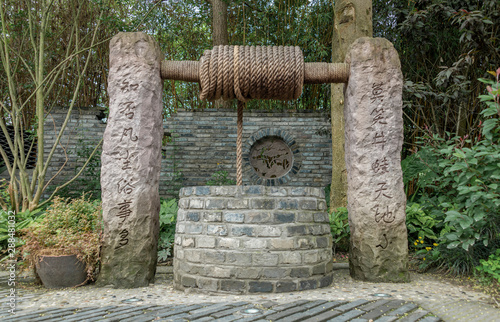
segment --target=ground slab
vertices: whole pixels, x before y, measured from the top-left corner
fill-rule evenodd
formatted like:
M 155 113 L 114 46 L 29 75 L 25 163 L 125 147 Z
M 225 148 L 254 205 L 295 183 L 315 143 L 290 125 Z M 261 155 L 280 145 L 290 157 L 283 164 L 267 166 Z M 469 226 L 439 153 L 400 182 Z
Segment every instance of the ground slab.
M 133 322 L 146 321 L 246 321 L 282 321 L 287 322 L 300 321 L 317 322 L 326 321 L 442 321 L 431 313 L 420 308 L 416 304 L 399 300 L 382 300 L 370 301 L 366 300 L 346 301 L 331 301 L 319 300 L 313 301 L 299 300 L 289 303 L 281 304 L 271 301 L 262 301 L 254 303 L 244 302 L 206 303 L 162 306 L 137 304 L 114 306 L 77 308 L 49 309 L 23 314 L 5 317 L 2 321 L 129 321 Z M 144 302 L 137 299 L 136 303 Z
M 253 295 L 219 294 L 204 294 L 178 291 L 173 288 L 171 268 L 160 268 L 157 273 L 155 283 L 145 287 L 129 289 L 100 288 L 92 285 L 76 288 L 50 290 L 30 285 L 30 280 L 17 279 L 15 314 L 9 312 L 11 295 L 6 274 L 0 274 L 0 320 L 5 321 L 153 321 L 351 321 L 500 321 L 500 310 L 488 304 L 490 300 L 485 294 L 471 290 L 466 287 L 455 285 L 427 274 L 412 274 L 410 283 L 376 283 L 355 281 L 350 277 L 345 265 L 337 265 L 334 274 L 334 284 L 330 287 L 313 290 L 289 293 L 261 293 Z

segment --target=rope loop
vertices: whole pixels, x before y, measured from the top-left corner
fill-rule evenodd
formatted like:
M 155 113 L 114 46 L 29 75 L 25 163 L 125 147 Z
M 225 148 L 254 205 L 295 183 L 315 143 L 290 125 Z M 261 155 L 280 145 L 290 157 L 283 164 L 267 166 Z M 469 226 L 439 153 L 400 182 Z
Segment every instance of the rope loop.
M 199 96 L 203 100 L 214 101 L 220 99 L 228 100 L 236 98 L 243 103 L 252 99 L 263 99 L 294 100 L 301 96 L 304 79 L 304 61 L 302 52 L 299 47 L 283 46 L 216 46 L 211 50 L 206 50 L 200 60 L 199 70 L 201 91 Z

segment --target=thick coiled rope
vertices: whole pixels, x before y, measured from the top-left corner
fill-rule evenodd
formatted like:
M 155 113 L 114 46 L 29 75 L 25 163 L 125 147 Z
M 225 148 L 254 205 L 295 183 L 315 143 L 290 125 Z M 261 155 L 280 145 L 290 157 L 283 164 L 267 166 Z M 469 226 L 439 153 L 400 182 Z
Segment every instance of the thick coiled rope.
M 290 100 L 297 99 L 301 95 L 304 79 L 304 62 L 302 52 L 299 47 L 290 47 L 276 46 L 272 47 L 250 46 L 216 46 L 211 50 L 206 50 L 200 60 L 199 74 L 201 90 L 200 95 L 201 100 L 215 101 L 221 98 L 225 100 L 238 99 L 237 118 L 237 158 L 236 162 L 237 174 L 237 185 L 242 185 L 242 147 L 243 125 L 243 111 L 246 101 L 253 99 L 267 99 Z
M 221 98 L 225 100 L 237 99 L 243 102 L 253 99 L 266 99 L 293 100 L 298 98 L 301 94 L 304 81 L 304 60 L 300 47 L 282 46 L 216 46 L 211 50 L 206 50 L 200 60 L 200 68 L 199 72 L 201 89 L 200 96 L 202 100 L 214 101 Z

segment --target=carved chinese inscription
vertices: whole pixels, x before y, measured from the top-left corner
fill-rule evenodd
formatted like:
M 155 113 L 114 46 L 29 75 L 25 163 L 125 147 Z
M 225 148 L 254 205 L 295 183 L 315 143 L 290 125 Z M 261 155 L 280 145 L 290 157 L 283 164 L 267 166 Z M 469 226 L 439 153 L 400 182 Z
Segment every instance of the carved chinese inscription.
M 133 146 L 128 147 L 124 150 L 120 151 L 120 157 L 116 159 L 120 162 L 121 168 L 124 172 L 123 175 L 116 184 L 118 194 L 130 195 L 136 187 L 134 184 L 132 177 L 132 157 L 138 153 L 129 151 L 133 150 Z M 117 216 L 122 219 L 119 225 L 122 229 L 118 235 L 118 245 L 114 249 L 119 249 L 126 245 L 128 245 L 129 241 L 128 237 L 129 233 L 127 225 L 127 219 L 131 213 L 130 207 L 133 202 L 130 200 L 124 199 L 124 201 L 117 204 L 119 211 Z M 119 113 L 125 115 L 128 120 L 133 120 L 135 115 L 134 110 L 136 105 L 134 101 L 128 101 L 120 104 Z M 125 139 L 125 142 L 135 143 L 139 138 L 134 133 L 133 122 L 130 127 L 124 127 L 120 138 L 120 142 Z M 123 94 L 126 93 L 136 91 L 139 89 L 139 84 L 135 84 L 127 80 L 123 80 L 120 89 Z
M 371 88 L 370 97 L 370 103 L 374 106 L 370 114 L 372 118 L 371 126 L 366 130 L 375 129 L 375 131 L 372 144 L 380 147 L 382 153 L 384 149 L 384 145 L 388 142 L 384 134 L 384 129 L 387 133 L 387 123 L 386 119 L 389 115 L 387 110 L 383 108 L 383 103 L 385 99 L 384 83 L 373 83 Z M 390 183 L 386 181 L 379 181 L 374 189 L 374 201 L 378 201 L 377 205 L 373 208 L 375 223 L 392 223 L 394 220 L 392 213 L 389 209 L 389 205 L 385 204 L 386 212 L 379 212 L 379 208 L 384 206 L 383 199 L 391 199 L 393 198 L 387 190 Z M 384 174 L 390 172 L 390 167 L 389 162 L 385 156 L 380 159 L 376 158 L 371 164 L 371 168 L 374 174 L 381 176 L 382 180 Z

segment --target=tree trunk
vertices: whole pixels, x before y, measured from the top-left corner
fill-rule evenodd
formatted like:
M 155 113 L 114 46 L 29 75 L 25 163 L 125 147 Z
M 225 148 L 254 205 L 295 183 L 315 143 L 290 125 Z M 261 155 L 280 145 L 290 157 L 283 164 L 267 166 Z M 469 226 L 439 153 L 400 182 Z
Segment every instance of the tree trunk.
M 337 0 L 335 3 L 334 15 L 335 13 L 332 46 L 332 62 L 344 62 L 345 56 L 350 45 L 358 38 L 366 36 L 372 37 L 373 33 L 372 24 L 372 0 Z M 345 207 L 347 202 L 347 176 L 344 157 L 344 117 L 343 113 L 344 107 L 344 101 L 343 84 L 331 84 L 331 112 L 332 134 L 332 178 L 330 194 L 330 209 L 334 209 L 340 207 Z
M 227 15 L 228 5 L 226 1 L 220 0 L 211 0 L 212 8 L 212 46 L 225 45 L 229 45 L 229 40 L 227 28 Z M 229 108 L 232 103 L 229 101 L 225 101 L 222 99 L 220 99 L 215 102 L 215 108 Z

